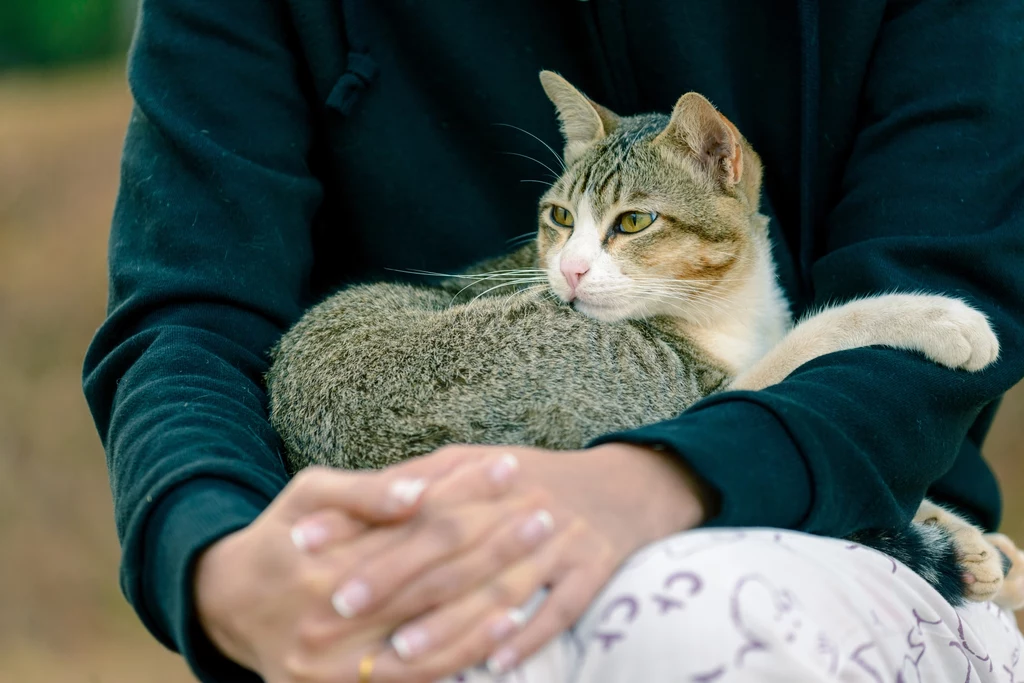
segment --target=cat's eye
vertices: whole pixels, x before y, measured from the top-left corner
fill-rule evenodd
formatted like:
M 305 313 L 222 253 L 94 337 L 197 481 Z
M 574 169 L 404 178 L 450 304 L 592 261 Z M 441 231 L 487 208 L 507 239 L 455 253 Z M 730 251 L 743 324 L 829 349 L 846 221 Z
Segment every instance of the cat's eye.
M 551 218 L 554 223 L 563 227 L 571 228 L 574 224 L 574 219 L 570 211 L 560 206 L 554 206 L 551 210 Z
M 621 216 L 617 227 L 620 232 L 629 234 L 636 233 L 650 226 L 657 218 L 658 214 L 653 212 L 649 213 L 635 212 L 626 213 Z

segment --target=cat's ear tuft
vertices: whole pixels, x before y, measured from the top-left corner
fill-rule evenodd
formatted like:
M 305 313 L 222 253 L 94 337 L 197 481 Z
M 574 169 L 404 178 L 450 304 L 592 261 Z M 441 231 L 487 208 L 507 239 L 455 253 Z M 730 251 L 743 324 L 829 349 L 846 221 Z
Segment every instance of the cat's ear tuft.
M 675 104 L 669 125 L 657 137 L 655 142 L 669 145 L 695 159 L 702 168 L 717 182 L 727 189 L 735 187 L 743 178 L 744 154 L 742 139 L 736 127 L 699 93 L 691 92 L 682 96 Z
M 551 71 L 541 71 L 540 80 L 545 92 L 557 109 L 565 144 L 564 154 L 567 163 L 571 163 L 588 147 L 611 133 L 618 124 L 619 117 L 609 110 L 593 102 L 561 76 Z

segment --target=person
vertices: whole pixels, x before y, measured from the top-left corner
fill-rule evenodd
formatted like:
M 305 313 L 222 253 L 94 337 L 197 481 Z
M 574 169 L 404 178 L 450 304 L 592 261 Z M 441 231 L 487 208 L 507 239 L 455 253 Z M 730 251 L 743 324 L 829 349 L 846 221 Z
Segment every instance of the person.
M 1019 675 L 1020 634 L 1009 616 L 989 604 L 952 608 L 895 561 L 831 538 L 905 522 L 926 493 L 992 530 L 999 524 L 1000 492 L 979 451 L 1001 395 L 1024 375 L 1024 142 L 1017 119 L 1024 108 L 1024 7 L 994 0 L 895 0 L 864 3 L 531 0 L 515 3 L 294 0 L 163 0 L 143 3 L 127 73 L 134 98 L 110 243 L 110 312 L 85 357 L 84 388 L 106 450 L 122 554 L 121 587 L 153 636 L 182 653 L 203 681 L 331 681 L 506 680 L 649 681 L 848 680 L 1010 680 Z M 796 311 L 876 292 L 922 290 L 959 295 L 988 315 L 1003 344 L 999 363 L 976 375 L 942 369 L 911 353 L 872 347 L 821 357 L 768 391 L 719 393 L 670 421 L 604 437 L 578 453 L 457 445 L 378 473 L 306 471 L 290 481 L 270 424 L 262 379 L 272 345 L 309 305 L 347 283 L 395 275 L 388 268 L 452 271 L 507 249 L 509 240 L 535 226 L 536 185 L 546 151 L 535 139 L 557 141 L 555 117 L 536 80 L 540 69 L 554 69 L 618 114 L 665 111 L 689 89 L 704 93 L 749 139 L 766 165 L 763 210 L 769 218 L 780 279 Z

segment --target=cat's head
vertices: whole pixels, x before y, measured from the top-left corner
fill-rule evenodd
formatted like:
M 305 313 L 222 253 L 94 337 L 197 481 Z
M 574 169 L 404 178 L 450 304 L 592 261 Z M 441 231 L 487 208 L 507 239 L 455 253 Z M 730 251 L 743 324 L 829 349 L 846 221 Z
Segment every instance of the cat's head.
M 758 214 L 761 161 L 732 124 L 698 93 L 687 93 L 678 100 L 670 117 L 657 114 L 621 117 L 593 102 L 558 74 L 545 71 L 539 75 L 545 91 L 557 109 L 565 141 L 565 171 L 540 200 L 537 244 L 540 263 L 556 296 L 585 314 L 605 322 L 662 315 L 697 319 L 748 279 L 755 260 L 768 257 L 764 218 Z

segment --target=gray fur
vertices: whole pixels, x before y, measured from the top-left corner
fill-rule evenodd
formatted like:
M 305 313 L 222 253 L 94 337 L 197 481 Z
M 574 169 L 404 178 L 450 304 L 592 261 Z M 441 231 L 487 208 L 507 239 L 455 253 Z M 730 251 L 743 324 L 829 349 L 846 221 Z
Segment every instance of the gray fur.
M 380 468 L 452 443 L 518 444 L 557 449 L 578 449 L 601 434 L 671 418 L 725 383 L 726 374 L 658 320 L 599 323 L 550 298 L 545 290 L 499 291 L 471 300 L 490 286 L 486 280 L 462 292 L 453 306 L 452 299 L 466 284 L 459 278 L 433 286 L 379 284 L 351 287 L 310 310 L 276 347 L 267 380 L 273 424 L 285 442 L 289 467 L 295 471 L 312 464 L 352 468 Z M 483 270 L 506 269 L 534 261 L 537 253 L 531 244 L 505 259 L 482 265 Z

